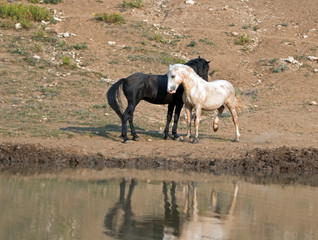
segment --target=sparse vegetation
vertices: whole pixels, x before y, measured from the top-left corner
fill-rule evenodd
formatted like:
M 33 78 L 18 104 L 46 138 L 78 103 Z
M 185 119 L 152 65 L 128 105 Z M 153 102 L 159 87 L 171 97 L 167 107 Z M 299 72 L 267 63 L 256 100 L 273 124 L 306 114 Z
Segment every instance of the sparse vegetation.
M 56 4 L 61 3 L 64 1 L 62 0 L 28 0 L 28 2 L 33 3 L 40 4 L 38 3 L 49 4 Z
M 316 63 L 308 60 L 308 55 L 317 56 L 317 46 L 311 41 L 304 43 L 294 37 L 289 38 L 290 31 L 284 36 L 273 40 L 271 46 L 261 37 L 258 45 L 256 32 L 262 26 L 262 34 L 278 34 L 277 29 L 260 19 L 255 19 L 252 24 L 239 22 L 236 18 L 225 18 L 232 22 L 225 22 L 215 25 L 221 29 L 195 35 L 182 31 L 180 25 L 167 20 L 164 24 L 154 24 L 150 19 L 156 15 L 152 10 L 162 11 L 159 16 L 163 16 L 170 6 L 160 8 L 153 2 L 128 0 L 119 2 L 120 6 L 111 3 L 109 12 L 97 14 L 93 17 L 91 12 L 90 19 L 81 19 L 82 27 L 92 20 L 93 27 L 87 35 L 85 29 L 79 28 L 75 31 L 63 17 L 64 6 L 57 8 L 62 20 L 56 31 L 74 31 L 76 37 L 59 37 L 50 25 L 34 24 L 41 19 L 50 21 L 53 13 L 41 7 L 48 7 L 43 3 L 55 4 L 63 1 L 51 1 L 29 0 L 30 4 L 25 1 L 15 1 L 9 4 L 6 0 L 0 0 L 1 11 L 0 25 L 2 29 L 15 29 L 15 24 L 20 23 L 23 29 L 31 29 L 27 31 L 7 31 L 1 34 L 0 55 L 0 95 L 2 123 L 0 134 L 35 136 L 61 137 L 65 135 L 62 131 L 55 132 L 57 126 L 87 125 L 103 126 L 109 124 L 109 119 L 118 125 L 117 115 L 108 107 L 104 91 L 117 79 L 139 71 L 156 74 L 166 73 L 168 64 L 186 63 L 186 58 L 202 57 L 213 61 L 210 66 L 209 76 L 213 78 L 230 78 L 238 87 L 242 81 L 242 76 L 234 77 L 228 66 L 219 71 L 212 68 L 221 68 L 213 62 L 221 58 L 223 64 L 232 63 L 242 67 L 247 76 L 244 85 L 255 85 L 263 93 L 271 84 L 281 91 L 281 84 L 276 78 L 290 67 L 292 71 L 287 74 L 299 74 L 310 77 L 317 76 L 313 71 Z M 299 72 L 293 64 L 284 62 L 279 58 L 285 58 L 293 54 L 295 59 L 303 63 Z M 243 93 L 245 98 L 251 98 L 261 102 L 256 105 L 261 106 L 263 100 L 256 91 Z M 252 49 L 255 44 L 257 49 L 252 59 L 237 49 Z M 291 53 L 275 53 L 275 47 L 286 46 Z M 134 14 L 145 13 L 144 18 L 133 19 Z M 111 14 L 113 10 L 118 12 L 123 6 L 128 12 Z M 119 27 L 114 24 L 122 24 L 126 22 L 124 16 L 132 20 L 127 24 Z M 29 13 L 23 13 L 24 9 L 29 9 L 29 6 L 37 7 Z M 289 24 L 276 22 L 277 27 L 285 28 Z M 308 40 L 316 35 L 317 31 L 308 32 Z M 95 4 L 107 5 L 107 1 L 91 1 Z M 9 123 L 9 119 L 20 125 L 16 129 Z M 107 32 L 105 39 L 93 37 Z M 48 18 L 44 17 L 39 9 L 48 12 Z M 103 26 L 104 33 L 93 32 Z M 113 46 L 107 45 L 107 41 L 117 41 Z M 94 71 L 104 71 L 111 75 L 107 76 Z M 81 130 L 85 134 L 90 134 L 94 130 Z M 100 54 L 94 54 L 98 47 L 102 48 Z M 65 1 L 65 9 L 73 6 Z M 255 64 L 256 57 L 264 57 Z M 180 14 L 185 9 L 180 5 Z M 288 44 L 290 39 L 294 39 L 292 44 Z M 103 68 L 103 64 L 107 65 L 111 68 Z M 146 121 L 140 120 L 142 127 Z M 234 44 L 243 46 L 233 48 Z M 136 10 L 142 7 L 146 11 Z M 263 52 L 268 46 L 269 52 Z M 299 25 L 299 32 L 304 32 Z M 26 21 L 21 20 L 24 14 Z M 73 25 L 75 20 L 70 18 Z M 10 13 L 9 6 L 13 9 Z M 246 34 L 243 29 L 248 29 Z M 229 32 L 225 36 L 224 31 Z M 105 45 L 101 45 L 101 40 Z
M 84 50 L 88 48 L 86 43 L 85 42 L 83 43 L 77 43 L 72 46 L 72 48 L 76 49 L 77 50 Z
M 288 68 L 287 66 L 282 64 L 283 65 L 278 66 L 280 67 L 274 68 L 273 73 L 278 73 L 286 71 Z
M 125 20 L 123 16 L 118 13 L 113 13 L 109 14 L 105 13 L 98 13 L 94 15 L 95 20 L 101 21 L 112 24 L 124 24 L 125 22 Z
M 123 0 L 123 2 L 122 6 L 124 9 L 129 8 L 140 8 L 144 6 L 143 1 L 141 0 L 137 0 L 129 1 Z
M 239 35 L 237 39 L 235 40 L 235 44 L 238 45 L 244 45 L 250 42 L 251 42 L 251 40 L 248 36 L 248 35 L 244 33 L 244 34 Z
M 186 46 L 189 47 L 195 47 L 197 44 L 198 43 L 194 40 L 190 40 L 192 41 Z
M 187 61 L 184 59 L 180 57 L 175 56 L 171 56 L 167 54 L 163 54 L 162 58 L 161 59 L 161 63 L 166 65 L 177 64 L 175 63 L 185 64 Z
M 260 29 L 260 27 L 258 26 L 253 26 L 253 31 L 256 31 Z
M 167 41 L 163 39 L 163 37 L 159 34 L 155 34 L 154 36 L 148 37 L 149 40 L 154 41 L 158 43 L 167 43 Z
M 21 4 L 15 3 L 17 4 L 1 4 L 0 7 L 0 18 L 3 18 L 7 20 L 5 22 L 1 24 L 2 28 L 6 29 L 14 27 L 16 23 L 20 23 L 22 28 L 28 29 L 32 27 L 33 26 L 32 22 L 39 22 L 43 20 L 48 21 L 52 20 L 53 17 L 50 11 L 42 7 L 40 7 L 32 5 L 27 5 L 20 3 Z
M 62 55 L 62 65 L 65 66 L 70 66 L 71 64 L 71 60 L 69 56 L 64 55 L 63 57 Z
M 206 44 L 211 46 L 215 46 L 215 43 L 211 41 L 210 41 L 206 38 L 202 38 L 198 41 L 201 42 L 206 43 Z

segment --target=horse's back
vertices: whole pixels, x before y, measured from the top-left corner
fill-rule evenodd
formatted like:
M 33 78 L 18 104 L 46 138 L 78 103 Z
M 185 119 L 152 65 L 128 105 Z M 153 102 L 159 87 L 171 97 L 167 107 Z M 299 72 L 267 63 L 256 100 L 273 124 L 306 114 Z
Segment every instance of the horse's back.
M 216 109 L 220 107 L 225 103 L 229 101 L 233 101 L 235 98 L 235 90 L 231 83 L 225 80 L 215 80 L 215 81 L 204 83 L 205 87 L 204 87 L 206 92 L 205 96 L 205 100 L 203 106 L 202 105 L 203 110 L 211 110 Z
M 156 104 L 163 104 L 171 102 L 172 97 L 167 95 L 167 82 L 168 80 L 167 75 L 156 75 L 141 73 L 135 73 L 126 78 L 126 80 L 123 86 L 123 90 L 127 98 L 134 99 L 138 101 L 143 100 Z
M 235 90 L 233 86 L 229 81 L 225 80 L 215 80 L 211 82 L 208 82 L 207 85 L 208 85 L 214 89 L 218 91 L 225 91 L 229 94 L 234 93 L 235 95 Z

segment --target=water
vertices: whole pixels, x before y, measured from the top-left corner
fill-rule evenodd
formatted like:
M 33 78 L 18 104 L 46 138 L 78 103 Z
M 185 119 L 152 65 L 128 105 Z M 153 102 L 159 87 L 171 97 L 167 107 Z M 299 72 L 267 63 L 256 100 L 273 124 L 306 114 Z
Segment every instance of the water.
M 98 170 L 79 169 L 63 171 L 56 173 L 45 173 L 30 175 L 8 174 L 0 173 L 0 239 L 33 239 L 54 239 L 58 240 L 75 239 L 188 239 L 289 239 L 318 239 L 318 187 L 311 182 L 306 183 L 306 178 L 296 181 L 288 177 L 281 181 L 271 178 L 230 176 L 226 175 L 218 176 L 206 173 L 188 173 L 161 171 L 115 170 Z

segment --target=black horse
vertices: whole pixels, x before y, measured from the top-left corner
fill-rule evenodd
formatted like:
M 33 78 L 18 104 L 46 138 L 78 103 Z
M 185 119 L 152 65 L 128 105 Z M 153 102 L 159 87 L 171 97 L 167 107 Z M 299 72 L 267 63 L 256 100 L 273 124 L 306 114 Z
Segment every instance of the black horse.
M 184 91 L 182 86 L 180 86 L 175 94 L 167 93 L 167 83 L 168 79 L 167 75 L 153 75 L 141 73 L 136 73 L 126 78 L 122 78 L 111 86 L 107 93 L 108 102 L 111 107 L 118 115 L 122 122 L 122 132 L 121 136 L 124 140 L 124 142 L 129 142 L 129 138 L 127 136 L 127 120 L 129 121 L 132 137 L 133 135 L 133 140 L 138 140 L 138 136 L 135 130 L 133 122 L 133 115 L 136 105 L 142 100 L 155 104 L 168 104 L 168 108 L 166 125 L 164 131 L 164 139 L 169 138 L 169 125 L 172 118 L 173 111 L 175 108 L 174 119 L 174 125 L 172 130 L 173 138 L 178 139 L 177 131 L 177 127 L 180 113 L 184 103 L 182 99 L 183 91 Z M 208 81 L 209 62 L 199 56 L 197 59 L 191 60 L 185 64 L 192 67 L 199 76 Z M 126 109 L 123 114 L 120 108 L 121 104 L 119 90 L 121 86 L 128 102 Z

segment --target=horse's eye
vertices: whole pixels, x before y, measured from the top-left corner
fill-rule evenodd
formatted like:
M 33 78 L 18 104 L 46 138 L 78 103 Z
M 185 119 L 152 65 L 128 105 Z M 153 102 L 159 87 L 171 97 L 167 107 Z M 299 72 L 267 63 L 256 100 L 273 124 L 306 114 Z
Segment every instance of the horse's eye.
M 171 78 L 175 78 L 175 75 L 172 75 Z

